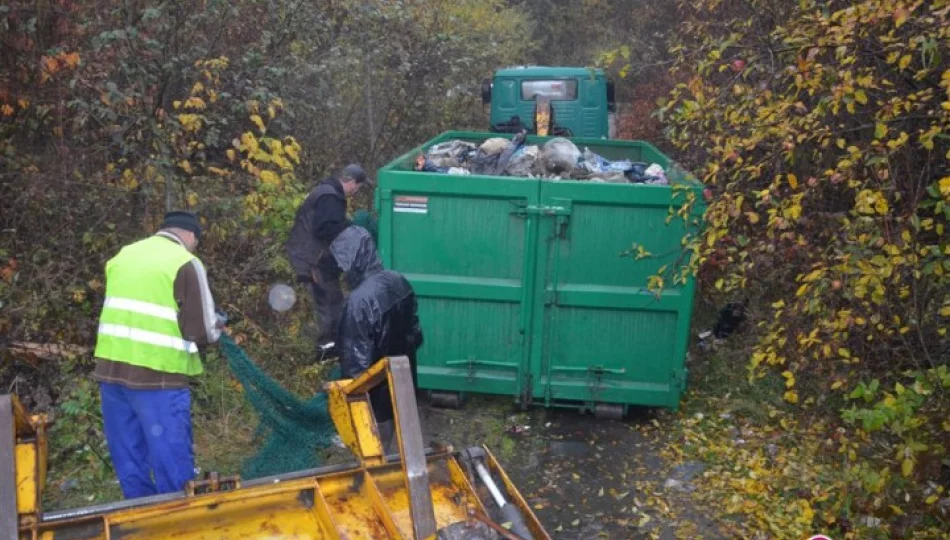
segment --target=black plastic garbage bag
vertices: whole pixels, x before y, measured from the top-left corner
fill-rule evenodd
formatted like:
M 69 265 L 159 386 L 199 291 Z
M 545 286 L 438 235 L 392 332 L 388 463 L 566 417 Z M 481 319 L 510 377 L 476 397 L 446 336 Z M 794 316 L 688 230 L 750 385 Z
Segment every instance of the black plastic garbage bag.
M 628 179 L 631 183 L 640 183 L 660 185 L 667 185 L 668 183 L 665 173 L 662 167 L 657 164 L 648 165 L 642 162 L 634 162 L 631 169 L 625 172 Z
M 633 162 L 631 169 L 626 172 L 626 176 L 631 183 L 644 183 L 646 180 L 646 176 L 645 171 L 649 164 L 642 162 Z

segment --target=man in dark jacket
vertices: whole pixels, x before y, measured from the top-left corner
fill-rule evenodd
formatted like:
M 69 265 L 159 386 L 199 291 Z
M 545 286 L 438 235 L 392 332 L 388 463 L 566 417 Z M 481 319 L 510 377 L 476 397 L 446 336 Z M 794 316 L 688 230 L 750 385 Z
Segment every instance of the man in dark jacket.
M 414 384 L 416 380 L 416 351 L 424 341 L 417 314 L 416 296 L 408 281 L 399 273 L 383 269 L 374 242 L 366 230 L 356 225 L 342 232 L 330 248 L 344 273 L 351 291 L 343 307 L 338 330 L 341 372 L 345 379 L 358 376 L 383 357 L 396 356 L 407 356 L 411 364 Z M 389 448 L 394 432 L 394 415 L 388 384 L 382 384 L 370 391 L 370 400 L 384 447 Z
M 319 326 L 318 346 L 328 347 L 330 343 L 336 341 L 334 334 L 343 300 L 343 295 L 339 285 L 340 268 L 329 251 L 329 246 L 343 230 L 352 225 L 347 218 L 347 198 L 352 197 L 364 186 L 372 183 L 360 165 L 350 164 L 337 174 L 324 180 L 315 187 L 298 210 L 286 247 L 297 281 L 310 286 Z

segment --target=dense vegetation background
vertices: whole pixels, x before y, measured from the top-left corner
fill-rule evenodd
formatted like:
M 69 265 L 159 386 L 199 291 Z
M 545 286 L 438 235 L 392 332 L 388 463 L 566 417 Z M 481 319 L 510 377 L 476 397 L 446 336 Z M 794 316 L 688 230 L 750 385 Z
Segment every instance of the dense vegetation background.
M 310 364 L 307 298 L 285 315 L 267 309 L 266 292 L 271 283 L 291 279 L 281 245 L 295 210 L 312 183 L 351 160 L 373 169 L 444 129 L 485 128 L 478 83 L 499 67 L 516 64 L 603 65 L 618 79 L 622 137 L 655 141 L 703 179 L 713 196 L 706 235 L 690 245 L 706 308 L 749 298 L 749 325 L 717 352 L 697 353 L 714 377 L 696 379 L 685 412 L 667 421 L 684 434 L 680 454 L 700 456 L 712 466 L 697 497 L 742 530 L 789 538 L 818 528 L 861 537 L 934 536 L 947 527 L 950 498 L 948 367 L 950 170 L 950 4 L 944 0 L 775 0 L 650 2 L 646 0 L 497 0 L 325 1 L 9 0 L 0 7 L 0 389 L 17 392 L 31 407 L 56 413 L 50 504 L 61 505 L 117 497 L 98 421 L 97 393 L 87 378 L 103 289 L 102 265 L 120 246 L 153 230 L 166 208 L 190 207 L 204 217 L 209 231 L 200 248 L 219 302 L 241 317 L 234 332 L 270 371 L 304 394 L 314 391 L 323 373 Z M 196 388 L 196 437 L 200 464 L 224 470 L 238 463 L 227 445 L 254 434 L 238 386 L 214 358 Z M 719 410 L 738 425 L 748 445 L 737 444 Z

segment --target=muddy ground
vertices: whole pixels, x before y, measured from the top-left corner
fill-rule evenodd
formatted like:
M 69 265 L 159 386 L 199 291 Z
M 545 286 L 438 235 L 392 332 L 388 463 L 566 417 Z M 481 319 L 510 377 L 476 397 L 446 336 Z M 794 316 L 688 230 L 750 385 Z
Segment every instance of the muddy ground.
M 725 538 L 724 534 L 691 499 L 692 479 L 703 471 L 702 463 L 677 463 L 662 454 L 672 436 L 664 430 L 664 422 L 672 413 L 654 409 L 635 409 L 623 420 L 604 420 L 570 409 L 532 409 L 523 413 L 507 398 L 473 397 L 459 410 L 437 408 L 424 401 L 420 405 L 425 443 L 436 441 L 459 448 L 485 443 L 499 460 L 553 538 L 562 540 L 661 538 Z

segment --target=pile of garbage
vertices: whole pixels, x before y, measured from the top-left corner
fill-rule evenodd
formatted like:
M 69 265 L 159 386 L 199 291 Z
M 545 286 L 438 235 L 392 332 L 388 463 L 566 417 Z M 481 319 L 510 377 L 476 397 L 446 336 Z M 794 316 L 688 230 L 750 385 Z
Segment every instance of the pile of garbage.
M 502 137 L 490 138 L 479 145 L 461 140 L 453 140 L 434 145 L 416 158 L 415 171 L 462 175 L 484 175 L 563 180 L 575 180 L 608 183 L 628 183 L 665 185 L 669 183 L 663 167 L 655 163 L 650 164 L 628 160 L 609 161 L 585 147 L 582 153 L 571 140 L 559 137 L 552 139 L 540 146 L 524 144 L 525 134 L 518 134 L 511 140 Z

